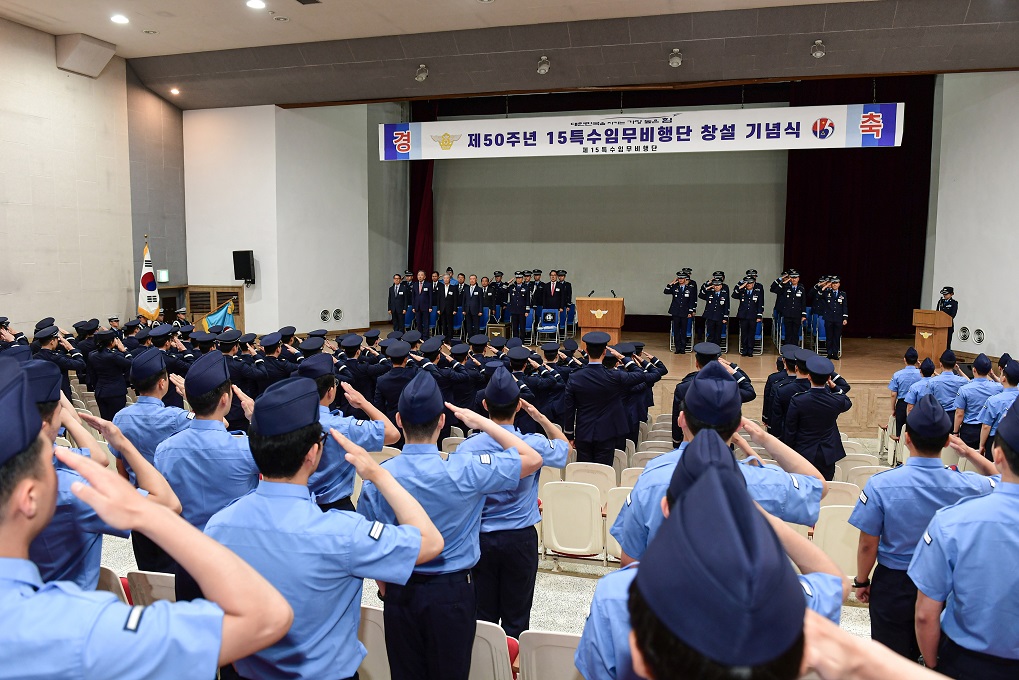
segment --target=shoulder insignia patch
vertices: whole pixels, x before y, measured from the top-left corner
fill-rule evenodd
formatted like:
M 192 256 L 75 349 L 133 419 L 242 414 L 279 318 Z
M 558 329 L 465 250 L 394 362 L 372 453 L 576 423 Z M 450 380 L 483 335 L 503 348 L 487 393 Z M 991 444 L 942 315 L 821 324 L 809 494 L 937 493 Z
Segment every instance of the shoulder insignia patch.
M 369 537 L 377 541 L 381 536 L 385 527 L 385 525 L 378 521 L 375 521 L 369 531 Z
M 488 465 L 492 465 L 492 458 L 490 454 L 485 453 L 480 455 L 479 457 L 481 464 Z
M 796 478 L 795 474 L 791 474 L 789 475 L 793 484 L 794 488 L 798 490 L 800 488 L 798 480 Z
M 866 495 L 864 491 L 861 491 L 859 498 L 860 502 L 866 505 L 868 501 L 868 497 Z
M 186 416 L 187 419 L 194 419 L 196 414 L 193 412 L 188 412 Z
M 131 632 L 137 632 L 138 628 L 139 628 L 143 613 L 145 608 L 141 606 L 135 606 L 131 608 L 124 626 L 124 630 Z
M 932 538 L 927 530 L 925 532 L 923 536 L 923 541 L 929 546 L 932 542 Z
M 996 482 L 992 479 L 988 479 L 990 485 L 992 489 L 996 489 Z
M 366 422 L 365 420 L 357 419 L 359 420 L 355 420 L 355 425 L 358 426 L 363 426 Z
M 812 598 L 813 594 L 812 590 L 807 582 L 801 581 L 801 585 L 807 597 Z
M 625 504 L 629 507 L 632 503 L 631 493 L 628 493 L 625 500 Z

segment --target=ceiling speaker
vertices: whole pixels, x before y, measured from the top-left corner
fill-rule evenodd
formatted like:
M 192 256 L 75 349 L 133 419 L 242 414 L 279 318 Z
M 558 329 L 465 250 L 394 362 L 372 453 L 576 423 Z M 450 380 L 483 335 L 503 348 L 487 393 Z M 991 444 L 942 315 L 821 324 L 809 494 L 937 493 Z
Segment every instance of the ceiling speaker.
M 84 34 L 79 33 L 56 36 L 56 64 L 59 69 L 94 78 L 98 78 L 115 53 L 116 45 L 98 39 Z

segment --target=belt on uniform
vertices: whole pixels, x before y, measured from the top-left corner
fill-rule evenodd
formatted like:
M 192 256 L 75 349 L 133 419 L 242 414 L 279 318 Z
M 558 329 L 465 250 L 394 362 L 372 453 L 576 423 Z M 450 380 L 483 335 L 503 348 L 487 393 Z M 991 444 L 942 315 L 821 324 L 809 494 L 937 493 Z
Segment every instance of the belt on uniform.
M 407 584 L 445 583 L 471 582 L 471 572 L 469 569 L 454 572 L 438 574 L 413 573 Z

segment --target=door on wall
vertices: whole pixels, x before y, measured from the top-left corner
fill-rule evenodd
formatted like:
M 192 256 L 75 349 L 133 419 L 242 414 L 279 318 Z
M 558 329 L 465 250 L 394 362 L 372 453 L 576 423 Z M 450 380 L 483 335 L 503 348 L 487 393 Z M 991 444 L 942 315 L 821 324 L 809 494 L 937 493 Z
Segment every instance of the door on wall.
M 244 317 L 243 286 L 189 286 L 187 290 L 187 302 L 188 316 L 192 323 L 213 311 L 223 304 L 232 299 L 234 300 L 234 312 L 235 328 L 243 332 L 245 328 Z

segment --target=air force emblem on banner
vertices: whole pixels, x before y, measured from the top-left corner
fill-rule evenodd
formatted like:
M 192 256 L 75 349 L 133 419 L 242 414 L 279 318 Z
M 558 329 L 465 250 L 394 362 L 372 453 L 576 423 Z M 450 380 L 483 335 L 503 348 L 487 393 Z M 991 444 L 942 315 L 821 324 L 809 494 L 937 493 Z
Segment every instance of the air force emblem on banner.
M 443 151 L 447 151 L 451 149 L 454 143 L 460 139 L 463 135 L 452 135 L 448 133 L 444 133 L 440 136 L 436 135 L 430 135 L 431 139 L 437 143 Z

